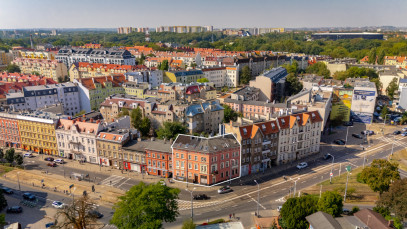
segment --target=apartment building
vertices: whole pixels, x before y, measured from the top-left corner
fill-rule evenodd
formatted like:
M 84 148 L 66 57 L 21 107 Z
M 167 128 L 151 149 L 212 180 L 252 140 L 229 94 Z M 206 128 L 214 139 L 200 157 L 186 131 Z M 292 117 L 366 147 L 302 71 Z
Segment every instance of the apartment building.
M 162 140 L 152 138 L 150 141 L 139 142 L 145 146 L 145 153 L 147 168 L 147 174 L 152 175 L 159 176 L 165 178 L 169 178 L 173 176 L 172 157 L 172 149 L 171 151 L 172 140 L 168 141 L 166 139 Z
M 20 51 L 20 55 L 22 58 L 35 59 L 39 59 L 54 60 L 55 58 L 55 54 L 52 52 L 42 51 L 38 51 L 22 50 L 18 50 Z
M 161 70 L 142 70 L 138 71 L 125 73 L 126 78 L 129 82 L 133 82 L 140 83 L 147 82 L 151 87 L 152 88 L 156 88 L 163 83 L 163 71 Z
M 114 75 L 119 74 L 124 74 L 130 72 L 135 71 L 137 67 L 136 66 L 128 65 L 107 64 L 82 62 L 75 62 L 70 66 L 69 71 L 70 80 L 73 81 L 74 79 L 87 78 L 106 76 Z
M 58 145 L 58 156 L 85 162 L 96 164 L 98 163 L 98 157 L 96 147 L 96 137 L 103 127 L 98 119 L 95 123 L 92 119 L 88 121 L 82 120 L 82 118 L 78 118 L 73 120 L 69 119 L 60 119 L 57 125 L 55 132 Z
M 172 155 L 174 176 L 174 180 L 210 186 L 219 183 L 232 179 L 240 177 L 240 170 L 241 160 L 240 156 L 241 150 L 240 144 L 232 134 L 225 135 L 207 138 L 180 134 L 172 145 Z
M 214 86 L 218 88 L 225 86 L 225 82 L 227 73 L 226 67 L 205 67 L 205 65 L 202 69 L 203 75 L 204 73 L 204 78 L 207 78 L 209 82 L 215 83 L 214 84 Z
M 272 115 L 277 113 L 282 114 L 287 111 L 287 104 L 283 103 L 274 103 L 261 101 L 245 100 L 233 99 L 229 98 L 225 98 L 223 103 L 231 107 L 233 110 L 237 112 L 242 113 L 243 117 L 247 118 L 263 116 L 268 117 L 272 116 Z M 253 96 L 246 96 L 246 98 L 252 98 L 256 96 L 256 94 L 253 94 Z
M 186 84 L 190 83 L 197 82 L 198 79 L 204 78 L 204 74 L 203 74 L 202 70 L 192 70 L 188 71 L 167 71 L 164 73 L 163 80 L 164 83 L 182 83 Z
M 185 94 L 186 86 L 180 83 L 164 83 L 160 85 L 157 92 L 157 97 L 165 101 L 181 100 L 185 99 Z
M 5 147 L 22 148 L 20 137 L 19 125 L 18 124 L 17 114 L 12 112 L 0 112 L 0 145 L 1 147 Z
M 286 69 L 282 67 L 278 67 L 270 70 L 257 77 L 253 80 L 250 81 L 250 87 L 259 88 L 261 91 L 260 96 L 260 100 L 264 101 L 268 100 L 269 101 L 274 101 L 279 99 L 285 95 L 285 80 L 288 74 Z
M 52 78 L 53 80 L 58 82 L 58 79 L 63 79 L 68 76 L 68 73 L 67 68 L 62 62 L 57 60 L 39 59 L 19 58 L 15 58 L 12 63 L 17 65 L 21 68 L 21 73 L 26 74 L 31 74 L 36 71 L 40 75 L 48 78 Z
M 207 100 L 211 100 L 216 99 L 216 92 L 215 88 L 212 87 L 205 83 L 203 84 L 192 84 L 188 86 L 186 86 L 185 94 L 185 98 L 188 102 L 192 102 L 194 100 L 200 99 Z
M 186 116 L 186 123 L 188 126 L 188 132 L 192 134 L 193 133 L 199 133 L 203 132 L 208 133 L 217 133 L 219 129 L 219 124 L 223 123 L 224 113 L 224 108 L 218 103 L 220 102 L 216 100 L 214 101 L 193 104 L 187 107 L 185 112 Z
M 123 153 L 122 147 L 129 141 L 133 139 L 133 135 L 132 130 L 126 129 L 120 129 L 118 130 L 105 130 L 98 133 L 96 140 L 99 159 L 98 162 L 100 165 L 111 166 L 115 167 L 119 169 L 123 169 L 130 170 L 132 166 L 127 163 L 128 159 L 129 159 L 127 154 Z
M 126 82 L 124 75 L 114 75 L 112 76 L 97 77 L 89 78 L 75 79 L 74 82 L 78 84 L 80 99 L 80 103 L 81 109 L 87 111 L 85 112 L 89 112 L 92 110 L 98 110 L 100 105 L 105 99 L 111 95 L 116 94 L 123 94 L 124 92 L 123 84 Z
M 144 82 L 140 83 L 132 82 L 127 82 L 123 84 L 123 87 L 125 91 L 125 94 L 128 95 L 138 98 L 145 98 L 145 93 L 150 87 L 150 85 L 149 84 Z M 149 97 L 151 97 L 150 95 Z

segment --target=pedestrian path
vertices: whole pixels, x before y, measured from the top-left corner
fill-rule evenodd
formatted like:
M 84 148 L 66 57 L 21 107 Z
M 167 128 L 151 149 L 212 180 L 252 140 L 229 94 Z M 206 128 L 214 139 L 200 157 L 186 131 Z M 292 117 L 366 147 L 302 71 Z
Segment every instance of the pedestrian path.
M 400 140 L 406 139 L 404 138 L 407 138 L 407 137 L 399 136 L 392 137 L 386 136 L 382 136 L 376 139 L 378 139 L 378 140 L 390 143 L 393 143 L 394 141 L 394 145 L 405 147 L 407 147 L 407 143 L 406 143 Z
M 113 186 L 117 186 L 122 180 L 126 179 L 125 177 L 114 175 L 112 175 L 107 178 L 101 181 L 101 184 L 104 185 Z

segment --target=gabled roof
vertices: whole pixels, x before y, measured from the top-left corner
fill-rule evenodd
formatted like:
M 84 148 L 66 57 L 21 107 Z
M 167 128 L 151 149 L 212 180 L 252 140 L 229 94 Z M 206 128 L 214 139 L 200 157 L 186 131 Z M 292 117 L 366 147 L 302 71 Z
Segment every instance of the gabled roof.
M 79 84 L 80 83 L 89 90 L 92 90 L 96 88 L 96 83 L 100 84 L 102 88 L 105 88 L 105 83 L 107 82 L 111 82 L 113 87 L 121 87 L 123 83 L 127 82 L 124 75 L 122 74 L 117 74 L 119 75 L 107 76 L 98 77 L 88 78 L 84 78 L 78 79 Z
M 374 210 L 367 209 L 363 209 L 353 214 L 356 217 L 364 223 L 371 229 L 390 229 L 393 228 L 388 226 L 388 221 L 382 216 L 378 213 L 373 211 Z
M 99 125 L 102 125 L 98 122 L 95 123 L 91 122 L 84 122 L 75 120 L 63 119 L 59 119 L 59 121 L 57 125 L 57 130 L 59 129 L 66 130 L 66 131 L 71 129 L 73 127 L 80 133 L 85 133 L 95 135 L 97 134 L 101 126 Z
M 321 211 L 319 211 L 306 217 L 306 220 L 309 222 L 313 229 L 342 229 L 341 225 L 334 219 L 332 215 L 326 213 Z
M 253 126 L 251 125 L 247 126 L 245 126 L 239 127 L 240 134 L 242 137 L 242 139 L 249 139 L 251 138 Z

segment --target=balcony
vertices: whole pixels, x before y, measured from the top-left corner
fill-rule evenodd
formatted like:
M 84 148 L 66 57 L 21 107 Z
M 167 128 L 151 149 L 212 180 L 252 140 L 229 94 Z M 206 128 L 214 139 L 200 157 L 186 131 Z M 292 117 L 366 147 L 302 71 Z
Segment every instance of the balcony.
M 263 149 L 262 154 L 266 154 L 270 153 L 270 149 Z
M 264 140 L 262 144 L 263 145 L 267 145 L 271 144 L 271 140 Z

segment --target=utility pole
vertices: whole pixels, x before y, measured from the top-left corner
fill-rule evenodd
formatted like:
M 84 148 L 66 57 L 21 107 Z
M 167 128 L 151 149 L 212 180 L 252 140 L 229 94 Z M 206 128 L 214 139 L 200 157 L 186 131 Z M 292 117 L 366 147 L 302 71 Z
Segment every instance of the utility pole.
M 191 218 L 193 222 L 193 191 L 197 188 L 194 187 L 191 191 L 187 189 L 184 189 L 189 192 L 190 192 L 191 196 Z
M 19 191 L 21 191 L 20 183 L 19 178 L 19 173 L 21 172 L 17 172 L 17 176 L 18 180 Z
M 259 183 L 255 180 L 253 181 L 257 184 L 258 188 L 258 198 L 257 203 L 258 201 L 257 206 L 257 217 L 259 217 L 259 204 L 260 206 L 259 199 L 259 191 L 260 191 L 259 187 Z
M 320 197 L 318 198 L 321 198 L 322 194 L 322 183 L 320 186 Z
M 344 204 L 346 202 L 347 190 L 348 184 L 349 172 L 347 172 L 347 177 L 345 189 L 344 198 Z
M 391 156 L 393 156 L 394 149 L 395 135 L 393 135 L 393 140 L 392 145 Z

